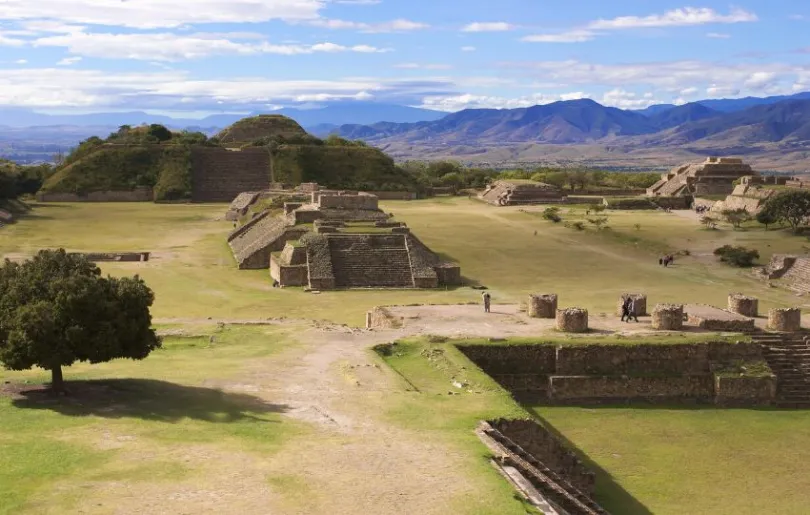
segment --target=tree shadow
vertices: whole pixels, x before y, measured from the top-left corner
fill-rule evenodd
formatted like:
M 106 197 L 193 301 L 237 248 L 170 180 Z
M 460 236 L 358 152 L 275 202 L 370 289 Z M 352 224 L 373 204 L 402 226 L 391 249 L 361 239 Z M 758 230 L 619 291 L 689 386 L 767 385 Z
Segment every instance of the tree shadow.
M 625 515 L 653 515 L 652 511 L 623 488 L 610 473 L 601 467 L 591 458 L 532 408 L 527 408 L 542 423 L 544 427 L 569 449 L 573 450 L 590 470 L 596 474 L 596 492 L 593 499 L 610 512 Z
M 97 416 L 105 418 L 138 418 L 146 420 L 174 423 L 186 418 L 209 422 L 228 423 L 249 419 L 268 422 L 256 415 L 266 413 L 285 413 L 290 407 L 286 405 L 271 404 L 251 395 L 221 391 L 217 389 L 189 386 L 158 380 L 129 378 L 80 381 L 70 381 L 65 384 L 70 395 L 57 396 L 46 386 L 38 386 L 19 388 L 14 391 L 12 403 L 15 407 L 26 409 L 49 410 L 68 416 Z

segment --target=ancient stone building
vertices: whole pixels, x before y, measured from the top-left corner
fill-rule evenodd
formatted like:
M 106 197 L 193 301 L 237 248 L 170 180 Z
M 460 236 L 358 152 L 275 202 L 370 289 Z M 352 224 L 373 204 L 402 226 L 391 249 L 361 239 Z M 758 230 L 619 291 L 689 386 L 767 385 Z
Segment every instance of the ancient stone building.
M 686 164 L 673 169 L 667 173 L 662 175 L 660 180 L 647 189 L 647 196 L 656 197 L 668 197 L 731 194 L 734 188 L 733 182 L 745 176 L 759 176 L 758 172 L 753 171 L 750 165 L 744 164 L 742 159 L 710 157 L 703 162 L 695 164 Z
M 711 211 L 720 213 L 724 210 L 729 210 L 744 209 L 752 215 L 759 213 L 768 199 L 777 194 L 776 190 L 764 188 L 760 186 L 748 183 L 735 186 L 733 192 L 723 201 L 718 201 L 712 206 Z
M 493 181 L 479 197 L 483 200 L 494 205 L 505 206 L 539 204 L 562 203 L 566 201 L 560 190 L 551 185 L 534 181 L 523 180 Z
M 258 215 L 230 234 L 229 243 L 240 268 L 249 269 L 269 268 L 271 277 L 282 286 L 305 286 L 319 290 L 366 287 L 373 288 L 431 288 L 462 283 L 459 265 L 444 261 L 413 235 L 405 224 L 393 221 L 390 215 L 379 210 L 377 196 L 366 193 L 313 189 L 308 203 L 292 202 L 284 204 L 283 213 L 274 216 L 269 210 Z

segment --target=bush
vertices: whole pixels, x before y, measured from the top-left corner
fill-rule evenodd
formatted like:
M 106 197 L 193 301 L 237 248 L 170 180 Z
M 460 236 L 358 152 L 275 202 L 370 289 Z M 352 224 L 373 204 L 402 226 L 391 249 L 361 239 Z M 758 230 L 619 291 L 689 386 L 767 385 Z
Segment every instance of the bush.
M 577 222 L 567 223 L 565 225 L 566 227 L 574 229 L 578 231 L 583 231 L 585 228 L 584 222 L 578 221 Z
M 754 249 L 749 249 L 739 246 L 725 245 L 714 250 L 714 255 L 720 257 L 721 262 L 724 262 L 732 266 L 741 267 L 749 267 L 753 265 L 756 260 L 760 258 L 758 251 Z
M 551 221 L 555 223 L 558 223 L 562 221 L 562 219 L 559 215 L 559 207 L 549 207 L 544 210 L 543 215 L 542 215 L 544 219 Z
M 648 199 L 639 197 L 640 198 L 629 198 L 607 199 L 608 204 L 606 208 L 617 210 L 648 210 L 657 209 L 657 206 Z

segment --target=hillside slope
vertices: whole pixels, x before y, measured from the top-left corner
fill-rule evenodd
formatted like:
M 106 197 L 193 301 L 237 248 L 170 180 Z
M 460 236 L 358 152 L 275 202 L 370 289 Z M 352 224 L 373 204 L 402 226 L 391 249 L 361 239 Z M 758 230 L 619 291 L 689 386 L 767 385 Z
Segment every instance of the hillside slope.
M 268 139 L 276 137 L 287 139 L 303 138 L 310 135 L 293 119 L 280 115 L 260 115 L 253 117 L 245 118 L 236 122 L 215 136 L 224 144 L 232 144 L 247 143 L 261 139 Z

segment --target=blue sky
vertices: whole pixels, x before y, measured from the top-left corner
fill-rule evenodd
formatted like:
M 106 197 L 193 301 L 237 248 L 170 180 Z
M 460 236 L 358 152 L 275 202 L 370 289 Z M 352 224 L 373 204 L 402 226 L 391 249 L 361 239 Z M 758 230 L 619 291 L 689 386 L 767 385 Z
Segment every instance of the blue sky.
M 267 111 L 283 106 L 313 107 L 328 102 L 358 100 L 397 103 L 450 111 L 473 107 L 518 107 L 584 97 L 621 108 L 642 108 L 655 103 L 682 103 L 698 99 L 785 94 L 810 90 L 810 2 L 799 0 L 682 3 L 667 1 L 615 0 L 571 0 L 563 3 L 532 0 L 55 0 L 0 0 L 0 106 L 30 107 L 46 112 L 140 110 L 197 115 L 213 112 Z

